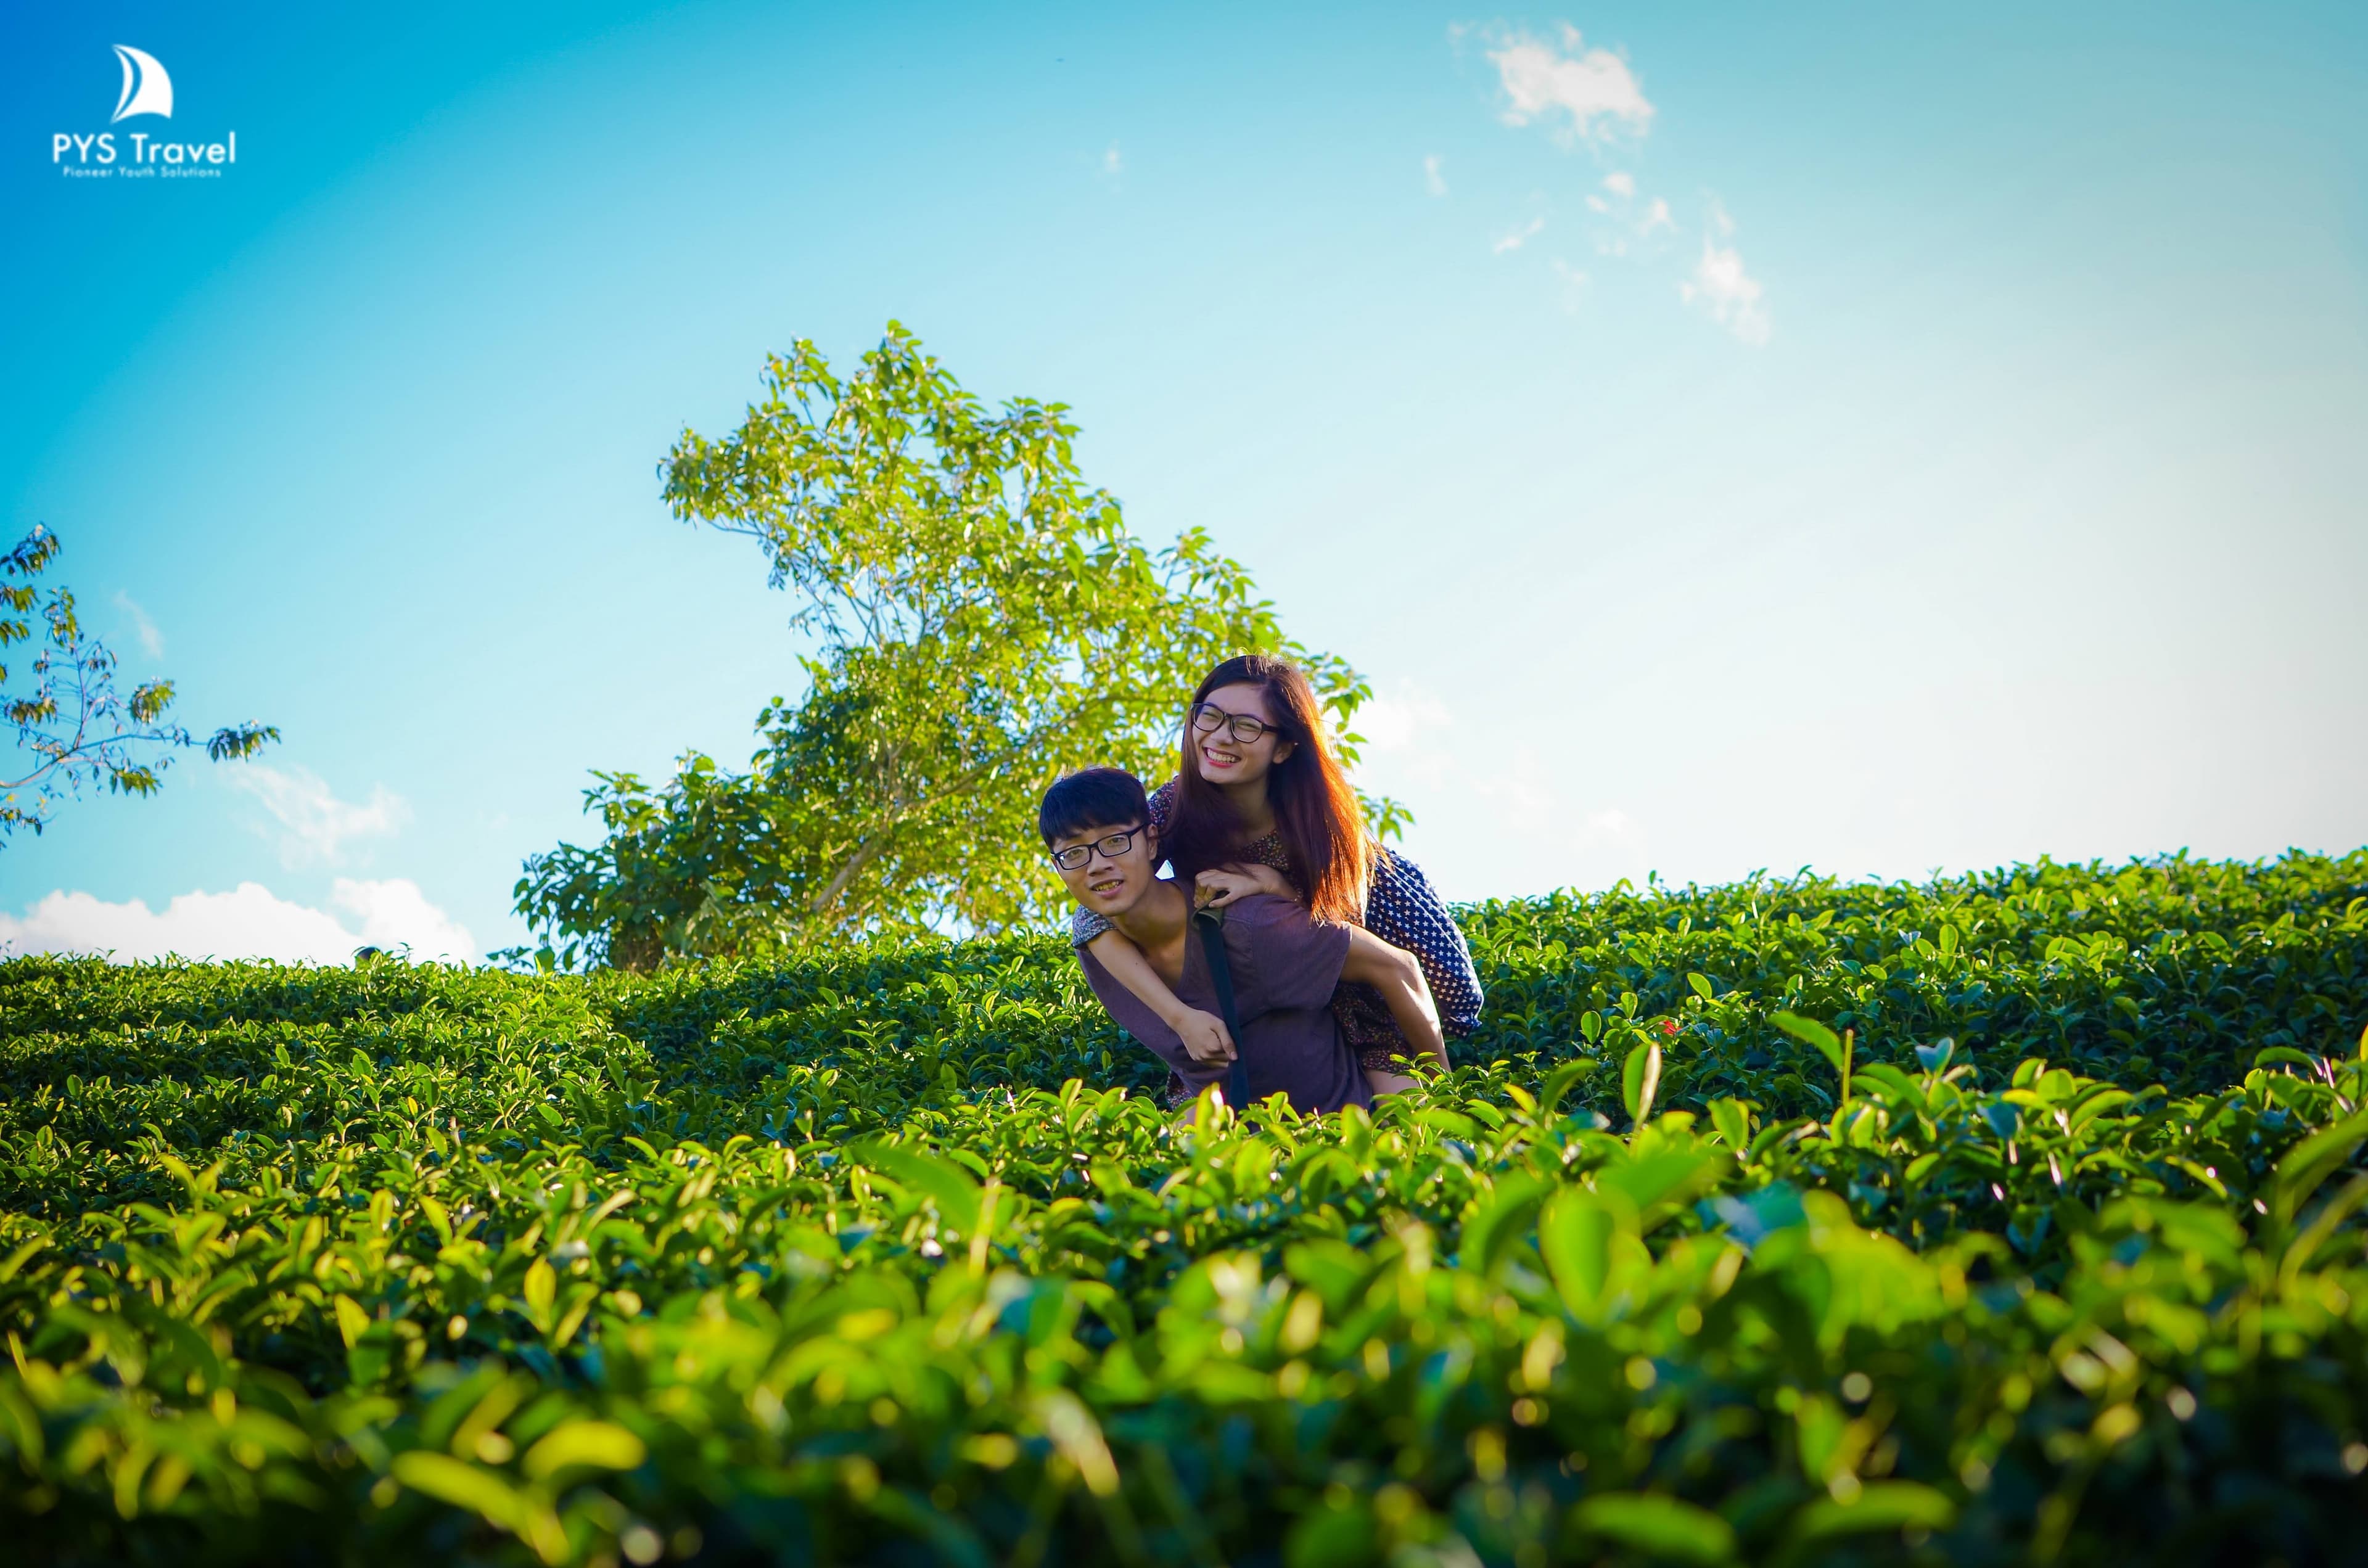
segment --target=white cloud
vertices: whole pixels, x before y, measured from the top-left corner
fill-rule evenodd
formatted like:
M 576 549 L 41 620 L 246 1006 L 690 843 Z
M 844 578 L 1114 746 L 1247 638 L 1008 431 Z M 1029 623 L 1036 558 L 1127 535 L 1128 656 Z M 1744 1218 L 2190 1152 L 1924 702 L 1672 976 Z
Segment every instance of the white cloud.
M 1489 869 L 1463 896 L 1474 896 L 1481 888 L 1541 890 L 1556 886 L 1606 887 L 1624 876 L 1641 884 L 1649 866 L 1647 843 L 1641 825 L 1616 806 L 1582 807 L 1565 793 L 1570 780 L 1548 768 L 1535 746 L 1486 725 L 1472 731 L 1434 690 L 1409 677 L 1384 684 L 1358 712 L 1353 727 L 1364 740 L 1357 778 L 1376 791 L 1413 796 L 1418 818 L 1463 843 L 1462 870 Z M 1474 824 L 1486 825 L 1476 838 L 1467 836 Z
M 1492 254 L 1502 255 L 1519 249 L 1530 239 L 1541 232 L 1546 224 L 1543 216 L 1531 220 L 1527 225 L 1508 232 L 1492 244 Z
M 1496 66 L 1505 97 L 1500 118 L 1511 125 L 1546 124 L 1561 141 L 1603 146 L 1621 132 L 1645 136 L 1656 112 L 1624 58 L 1609 49 L 1586 47 L 1579 30 L 1564 22 L 1550 38 L 1497 24 L 1476 30 L 1490 44 L 1486 56 Z M 1749 275 L 1732 239 L 1733 220 L 1713 205 L 1701 257 L 1679 289 L 1684 301 L 1700 306 L 1741 341 L 1756 346 L 1767 344 L 1773 331 L 1762 283 Z M 1680 233 L 1666 198 L 1651 197 L 1638 217 L 1639 186 L 1632 170 L 1611 170 L 1583 199 L 1588 210 L 1607 221 L 1585 236 L 1597 256 L 1662 259 L 1668 250 L 1651 242 L 1663 233 Z M 1588 277 L 1557 258 L 1563 309 L 1575 310 Z M 1544 227 L 1543 219 L 1497 237 L 1491 247 L 1497 256 L 1518 249 Z M 1450 37 L 1459 41 L 1473 28 L 1451 27 Z
M 1575 855 L 1573 873 L 1575 885 L 1606 888 L 1623 879 L 1639 887 L 1644 885 L 1651 869 L 1649 846 L 1641 825 L 1623 811 L 1614 808 L 1587 814 L 1572 845 Z
M 156 624 L 144 609 L 125 592 L 119 590 L 114 597 L 114 605 L 131 619 L 137 639 L 146 653 L 153 658 L 162 656 L 164 650 L 164 639 Z
M 1123 162 L 1120 147 L 1114 142 L 1108 146 L 1103 155 L 1101 165 L 1103 174 L 1115 177 L 1123 172 Z
M 1359 708 L 1352 725 L 1371 750 L 1377 753 L 1402 751 L 1417 745 L 1427 733 L 1452 726 L 1453 719 L 1442 700 L 1411 682 L 1402 682 L 1395 694 L 1378 693 Z
M 1501 829 L 1520 834 L 1552 834 L 1565 821 L 1567 813 L 1555 783 L 1543 767 L 1532 746 L 1516 744 L 1511 757 L 1496 756 L 1471 773 L 1474 792 L 1496 807 L 1496 821 Z
M 249 762 L 226 775 L 236 787 L 255 795 L 280 825 L 279 850 L 283 864 L 290 867 L 315 862 L 339 864 L 347 840 L 394 833 L 410 819 L 408 804 L 382 785 L 374 785 L 367 803 L 358 804 L 338 800 L 325 781 L 302 767 L 287 772 Z
M 1761 283 L 1748 274 L 1738 250 L 1706 233 L 1700 259 L 1691 278 L 1679 285 L 1681 298 L 1691 303 L 1699 302 L 1710 312 L 1712 317 L 1748 345 L 1759 346 L 1768 343 L 1771 330 Z M 1719 237 L 1731 237 L 1734 225 L 1722 208 L 1713 208 L 1711 225 Z
M 471 933 L 427 898 L 416 883 L 407 879 L 365 881 L 339 878 L 333 884 L 332 902 L 360 920 L 360 935 L 366 943 L 393 950 L 408 945 L 414 958 L 475 962 L 477 950 Z
M 1508 756 L 1498 753 L 1466 769 L 1474 794 L 1487 804 L 1487 817 L 1501 838 L 1524 844 L 1525 874 L 1533 878 L 1543 866 L 1550 885 L 1605 889 L 1622 878 L 1642 886 L 1650 869 L 1650 846 L 1641 824 L 1617 806 L 1588 811 L 1577 806 L 1564 794 L 1563 780 L 1549 770 L 1531 746 L 1516 743 Z
M 1381 690 L 1359 709 L 1351 727 L 1362 739 L 1363 762 L 1385 764 L 1391 772 L 1410 777 L 1427 787 L 1435 787 L 1453 766 L 1457 748 L 1440 736 L 1456 723 L 1451 710 L 1433 693 L 1410 679 L 1402 679 L 1393 687 Z
M 102 902 L 88 892 L 55 891 L 16 918 L 0 913 L 0 953 L 109 953 L 120 962 L 173 955 L 220 960 L 267 958 L 287 962 L 343 963 L 364 944 L 396 951 L 407 946 L 413 958 L 473 963 L 479 955 L 472 934 L 432 903 L 410 880 L 359 881 L 340 878 L 334 883 L 332 902 L 359 921 L 357 930 L 325 911 L 280 900 L 257 882 L 243 882 L 232 892 L 194 892 L 174 897 L 160 913 L 136 899 L 119 903 Z
M 1621 124 L 1640 136 L 1648 131 L 1654 108 L 1645 97 L 1624 59 L 1606 49 L 1583 50 L 1580 32 L 1565 24 L 1560 28 L 1560 44 L 1522 32 L 1514 32 L 1486 56 L 1497 67 L 1508 102 L 1502 117 L 1508 124 L 1520 125 L 1549 119 L 1558 111 L 1567 121 L 1558 133 L 1576 140 L 1596 139 Z
M 1611 218 L 1628 233 L 1597 237 L 1595 244 L 1600 255 L 1627 255 L 1630 238 L 1649 239 L 1660 230 L 1676 228 L 1668 201 L 1659 196 L 1649 199 L 1640 219 L 1635 214 L 1637 186 L 1634 175 L 1623 171 L 1609 175 L 1600 182 L 1602 189 L 1611 193 L 1610 198 L 1591 192 L 1584 198 L 1587 207 L 1595 213 Z
M 1426 156 L 1422 162 L 1427 193 L 1432 197 L 1442 197 L 1448 194 L 1448 187 L 1443 176 L 1441 157 L 1436 153 Z
M 1583 305 L 1589 280 L 1588 275 L 1558 256 L 1552 259 L 1552 267 L 1560 281 L 1560 305 L 1566 313 L 1576 313 Z

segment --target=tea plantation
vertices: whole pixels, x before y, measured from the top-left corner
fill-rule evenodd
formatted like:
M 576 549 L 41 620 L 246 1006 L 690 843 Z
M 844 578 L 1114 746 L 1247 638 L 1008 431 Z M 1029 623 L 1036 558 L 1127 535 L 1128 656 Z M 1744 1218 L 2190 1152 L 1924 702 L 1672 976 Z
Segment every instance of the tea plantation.
M 1102 1017 L 1057 939 L 868 946 L 778 966 L 542 978 L 374 960 L 344 970 L 17 960 L 0 964 L 0 1547 L 17 1562 L 1180 1563 L 2323 1563 L 2368 1562 L 2367 853 L 2249 864 L 2044 865 L 1909 888 L 1798 880 L 1485 904 L 1464 911 L 1489 1006 L 1452 1078 L 1366 1115 L 1162 1114 L 1148 1064 Z

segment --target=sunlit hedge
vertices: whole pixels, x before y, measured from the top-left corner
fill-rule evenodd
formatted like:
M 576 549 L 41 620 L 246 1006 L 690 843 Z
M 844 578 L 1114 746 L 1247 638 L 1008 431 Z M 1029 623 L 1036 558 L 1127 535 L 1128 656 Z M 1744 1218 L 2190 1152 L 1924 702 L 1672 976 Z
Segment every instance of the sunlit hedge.
M 838 949 L 795 964 L 569 979 L 374 962 L 355 969 L 0 962 L 0 1511 L 31 1561 L 1206 1562 L 2354 1562 L 2368 1554 L 2368 1261 L 2362 1257 L 2368 854 L 2248 866 L 2036 867 L 1917 888 L 1785 881 L 1488 904 L 1464 911 L 1490 1006 L 1452 1080 L 1362 1114 L 1306 1122 L 1267 1108 L 1175 1124 L 1148 1097 L 1153 1065 L 1104 1020 L 1057 940 Z

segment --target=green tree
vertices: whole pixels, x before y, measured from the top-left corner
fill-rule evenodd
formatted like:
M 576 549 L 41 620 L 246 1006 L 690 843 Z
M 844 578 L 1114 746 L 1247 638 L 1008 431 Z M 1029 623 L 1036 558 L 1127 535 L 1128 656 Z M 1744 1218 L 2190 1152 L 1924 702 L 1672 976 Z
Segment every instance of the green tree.
M 40 526 L 0 560 L 0 653 L 19 642 L 39 643 L 23 685 L 12 684 L 12 667 L 0 662 L 0 716 L 16 728 L 18 749 L 29 756 L 0 777 L 0 845 L 21 827 L 40 835 L 58 801 L 102 782 L 109 791 L 144 797 L 156 791 L 176 751 L 202 745 L 212 761 L 245 758 L 280 737 L 277 727 L 251 722 L 222 728 L 203 742 L 165 715 L 176 694 L 170 680 L 144 682 L 125 698 L 114 689 L 115 656 L 79 624 L 73 593 L 61 585 L 43 590 L 35 583 L 61 551 L 58 535 Z
M 800 699 L 774 699 L 757 718 L 760 744 L 743 773 L 690 752 L 661 785 L 624 772 L 598 772 L 585 800 L 607 837 L 529 858 L 515 891 L 517 911 L 541 933 L 540 962 L 645 968 L 669 956 L 767 953 L 823 935 L 927 928 L 996 931 L 1057 913 L 1059 886 L 1041 870 L 1032 818 L 1042 790 L 1063 772 L 1091 764 L 1124 765 L 1156 782 L 1171 768 L 1183 698 L 1212 665 L 1241 651 L 1282 652 L 1303 663 L 1341 730 L 1370 690 L 1348 664 L 1292 644 L 1243 569 L 1194 529 L 1156 552 L 1127 532 L 1118 502 L 1079 477 L 1066 407 L 1021 397 L 993 412 L 973 397 L 898 324 L 843 380 L 809 341 L 768 359 L 764 394 L 736 433 L 716 441 L 687 430 L 663 466 L 666 497 L 677 517 L 754 538 L 769 556 L 772 584 L 798 597 L 791 625 L 815 641 Z M 1394 833 L 1405 818 L 1395 802 L 1372 802 L 1379 826 Z

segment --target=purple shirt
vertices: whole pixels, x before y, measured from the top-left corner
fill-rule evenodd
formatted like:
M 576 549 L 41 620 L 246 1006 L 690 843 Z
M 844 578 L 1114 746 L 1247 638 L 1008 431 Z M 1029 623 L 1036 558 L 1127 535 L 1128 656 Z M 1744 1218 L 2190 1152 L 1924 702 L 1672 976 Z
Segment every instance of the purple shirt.
M 1348 1104 L 1371 1107 L 1371 1092 L 1355 1055 L 1344 1041 L 1329 1006 L 1351 944 L 1349 927 L 1315 919 L 1293 901 L 1254 894 L 1236 901 L 1221 913 L 1239 1025 L 1235 1045 L 1247 1065 L 1253 1099 L 1281 1092 L 1302 1114 L 1332 1112 Z M 1088 949 L 1076 949 L 1089 984 L 1116 1023 L 1162 1058 L 1182 1078 L 1188 1097 L 1226 1076 L 1227 1063 L 1195 1062 L 1166 1023 L 1108 972 Z M 1183 975 L 1174 993 L 1185 1005 L 1223 1017 L 1200 933 L 1188 928 Z

